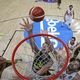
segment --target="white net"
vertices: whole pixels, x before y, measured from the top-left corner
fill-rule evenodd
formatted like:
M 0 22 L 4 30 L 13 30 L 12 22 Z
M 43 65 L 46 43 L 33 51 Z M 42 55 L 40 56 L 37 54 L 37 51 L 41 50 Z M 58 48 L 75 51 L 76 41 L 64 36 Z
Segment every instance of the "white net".
M 36 56 L 34 53 L 33 53 L 31 48 L 29 44 L 25 41 L 25 42 L 21 44 L 16 52 L 15 59 L 14 60 L 18 59 L 17 60 L 17 63 L 15 65 L 16 68 L 19 73 L 23 76 L 28 77 L 33 80 L 35 79 L 36 80 L 42 80 L 54 75 L 55 74 L 62 69 L 64 64 L 65 64 L 66 54 L 64 47 L 62 48 L 64 49 L 56 49 L 56 53 L 54 52 L 50 52 L 47 54 L 43 53 L 41 54 L 39 53 L 43 50 L 42 49 L 38 49 L 40 50 L 37 54 Z M 14 72 L 12 68 L 12 66 L 11 66 L 7 68 L 6 68 L 3 73 L 2 76 L 2 78 L 6 78 L 7 77 L 8 79 L 9 80 L 9 79 L 12 80 L 16 80 L 18 78 L 16 74 Z M 36 72 L 33 70 L 33 66 L 34 68 L 33 64 L 35 64 L 39 62 L 40 60 L 44 65 L 41 67 L 46 66 L 48 67 L 47 73 L 45 73 L 45 69 L 42 75 L 38 75 L 37 73 L 39 70 Z M 8 73 L 7 76 L 6 76 L 5 77 L 3 76 L 7 73 Z M 41 66 L 40 62 L 39 65 L 36 66 L 40 67 Z M 48 58 L 52 60 L 49 60 L 52 62 L 49 62 Z M 37 55 L 37 57 L 39 58 L 35 59 Z M 12 76 L 8 76 L 9 74 Z M 37 43 L 36 45 L 38 46 Z M 50 46 L 49 44 L 48 47 Z M 38 55 L 39 54 L 41 55 Z
M 16 59 L 22 59 L 22 61 L 18 61 L 15 66 L 16 66 L 17 69 L 19 73 L 23 75 L 24 76 L 29 76 L 30 77 L 31 76 L 36 78 L 39 77 L 41 79 L 46 77 L 46 78 L 51 76 L 56 73 L 60 70 L 61 70 L 62 66 L 64 66 L 60 64 L 64 64 L 66 56 L 66 53 L 64 48 L 60 50 L 61 49 L 57 49 L 58 55 L 58 60 L 57 57 L 54 55 L 53 57 L 52 54 L 49 53 L 49 54 L 52 59 L 54 63 L 50 68 L 49 71 L 51 74 L 50 76 L 40 76 L 35 73 L 32 69 L 32 66 L 35 56 L 31 49 L 30 45 L 26 42 L 22 43 L 24 44 L 21 44 L 16 53 L 15 58 Z M 24 35 L 24 30 L 16 30 L 16 32 L 14 36 L 13 37 L 13 38 L 10 43 L 7 50 L 6 49 L 6 54 L 3 56 L 7 58 L 5 59 L 10 59 L 11 60 L 12 53 L 15 47 L 20 41 L 24 39 L 23 33 Z M 7 68 L 3 71 L 2 75 L 2 79 L 15 80 L 16 80 L 15 77 L 17 78 L 17 76 L 12 68 L 12 66 L 11 66 Z M 8 38 L 12 37 L 8 35 L 6 37 Z M 61 65 L 61 68 L 60 67 Z

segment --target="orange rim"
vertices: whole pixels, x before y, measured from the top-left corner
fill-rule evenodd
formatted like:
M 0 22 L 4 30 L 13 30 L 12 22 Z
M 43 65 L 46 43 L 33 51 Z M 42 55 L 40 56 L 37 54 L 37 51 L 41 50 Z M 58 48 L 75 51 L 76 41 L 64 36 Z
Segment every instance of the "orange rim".
M 48 80 L 54 80 L 60 76 L 64 71 L 67 67 L 69 60 L 69 54 L 68 49 L 66 45 L 62 40 L 57 37 L 47 34 L 34 34 L 33 36 L 33 34 L 29 36 L 18 43 L 16 47 L 15 47 L 13 52 L 12 55 L 12 65 L 15 72 L 22 80 L 29 80 L 29 77 L 26 77 L 19 73 L 15 66 L 15 64 L 14 60 L 16 52 L 20 45 L 26 41 L 27 40 L 31 38 L 31 37 L 42 36 L 46 36 L 51 37 L 57 40 L 62 43 L 62 44 L 64 47 L 66 51 L 66 55 L 67 55 L 65 63 L 62 69 L 52 76 L 47 79 Z

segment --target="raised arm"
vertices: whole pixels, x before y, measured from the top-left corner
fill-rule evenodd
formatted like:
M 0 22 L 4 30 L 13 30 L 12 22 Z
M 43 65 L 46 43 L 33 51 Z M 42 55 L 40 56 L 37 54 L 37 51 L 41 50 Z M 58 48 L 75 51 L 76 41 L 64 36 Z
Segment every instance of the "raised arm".
M 50 40 L 46 35 L 45 39 L 45 43 L 46 42 L 48 46 L 49 44 L 49 50 L 51 51 L 55 50 L 54 49 L 53 45 Z
M 64 22 L 66 22 L 65 15 L 66 17 L 67 12 L 67 10 L 64 15 Z
M 73 11 L 73 20 L 74 18 L 74 9 Z
M 52 51 L 54 50 L 54 47 L 50 40 L 48 36 L 45 36 L 44 38 L 47 45 L 49 45 L 49 50 Z M 46 30 L 41 32 L 44 34 L 48 34 L 48 31 Z
M 25 24 L 20 23 L 20 26 L 21 24 L 28 33 L 28 36 L 32 35 L 33 25 L 34 24 L 29 24 L 29 23 L 28 19 L 24 20 L 26 19 L 22 19 L 24 23 Z M 36 53 L 39 51 L 36 45 L 33 37 L 29 39 L 31 47 L 33 52 Z
M 80 75 L 78 71 L 77 73 L 74 77 L 73 80 L 79 80 L 80 79 Z

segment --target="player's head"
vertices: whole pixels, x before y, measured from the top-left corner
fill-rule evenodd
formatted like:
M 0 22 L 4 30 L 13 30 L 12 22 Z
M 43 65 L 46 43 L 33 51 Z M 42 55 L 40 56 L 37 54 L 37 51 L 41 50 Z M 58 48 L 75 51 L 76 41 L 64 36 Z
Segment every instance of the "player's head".
M 47 49 L 48 47 L 48 46 L 45 41 L 42 45 L 43 50 L 44 49 Z
M 67 70 L 71 72 L 75 72 L 79 70 L 80 68 L 80 60 L 79 59 L 71 58 L 70 63 Z
M 71 39 L 75 41 L 77 39 L 75 37 L 71 37 L 73 38 Z
M 69 5 L 69 9 L 72 10 L 73 6 L 74 5 Z
M 71 46 L 72 45 L 75 43 L 76 39 L 77 38 L 73 37 L 72 38 L 70 42 Z

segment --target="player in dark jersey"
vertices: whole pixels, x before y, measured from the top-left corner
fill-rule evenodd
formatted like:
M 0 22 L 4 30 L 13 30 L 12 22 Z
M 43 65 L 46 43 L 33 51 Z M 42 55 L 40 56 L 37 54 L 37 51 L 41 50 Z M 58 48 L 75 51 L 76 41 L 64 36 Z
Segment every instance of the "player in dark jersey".
M 49 75 L 50 75 L 49 71 L 48 71 L 51 66 L 52 66 L 53 62 L 53 61 L 49 54 L 50 53 L 54 54 L 55 53 L 56 54 L 58 52 L 55 51 L 53 46 L 48 37 L 46 37 L 48 36 L 44 37 L 45 41 L 43 44 L 42 48 L 43 49 L 39 50 L 35 43 L 34 38 L 29 39 L 32 50 L 34 52 L 35 56 L 32 67 L 33 71 L 39 75 L 46 75 L 44 74 Z M 25 19 L 23 19 L 24 24 L 19 23 L 23 26 L 24 26 L 24 29 L 28 32 L 28 36 L 32 34 L 33 26 L 33 24 L 29 24 L 29 22 L 27 18 L 27 23 Z M 41 32 L 47 34 L 47 31 L 43 31 Z
M 73 52 L 73 57 L 75 58 L 79 58 L 80 60 L 80 42 L 78 42 L 78 43 L 74 49 Z

